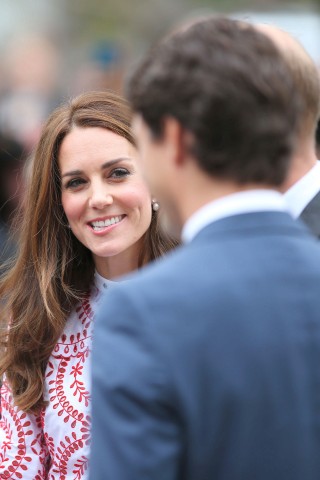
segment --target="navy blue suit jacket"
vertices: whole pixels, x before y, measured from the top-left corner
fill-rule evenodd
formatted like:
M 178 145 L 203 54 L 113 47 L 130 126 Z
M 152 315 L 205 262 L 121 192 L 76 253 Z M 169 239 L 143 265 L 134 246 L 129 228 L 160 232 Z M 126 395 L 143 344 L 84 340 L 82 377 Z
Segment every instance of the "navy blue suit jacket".
M 260 212 L 233 216 L 215 222 L 203 229 L 192 242 L 143 270 L 124 285 L 117 287 L 106 296 L 96 323 L 93 356 L 93 411 L 91 480 L 320 480 L 320 247 L 304 227 L 282 212 Z

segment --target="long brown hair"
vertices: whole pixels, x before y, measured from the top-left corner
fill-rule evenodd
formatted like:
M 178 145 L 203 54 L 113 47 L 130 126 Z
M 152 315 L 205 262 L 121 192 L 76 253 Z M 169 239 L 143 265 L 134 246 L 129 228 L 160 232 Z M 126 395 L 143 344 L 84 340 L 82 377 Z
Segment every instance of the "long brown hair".
M 43 394 L 44 374 L 49 357 L 64 328 L 68 316 L 75 305 L 89 290 L 93 282 L 94 268 L 91 252 L 77 240 L 67 225 L 67 220 L 61 204 L 60 179 L 58 164 L 59 149 L 63 139 L 74 126 L 83 127 L 103 127 L 127 139 L 130 143 L 135 144 L 130 131 L 131 112 L 125 100 L 113 93 L 107 92 L 89 92 L 81 95 L 54 111 L 45 125 L 30 166 L 28 183 L 23 207 L 17 221 L 19 228 L 19 250 L 14 264 L 6 273 L 0 281 L 0 295 L 4 303 L 1 309 L 1 343 L 0 376 L 4 373 L 11 387 L 16 405 L 23 410 L 36 412 L 44 405 Z M 139 266 L 160 256 L 175 245 L 175 242 L 161 232 L 159 228 L 157 212 L 153 212 L 150 226 L 145 236 L 139 262 Z

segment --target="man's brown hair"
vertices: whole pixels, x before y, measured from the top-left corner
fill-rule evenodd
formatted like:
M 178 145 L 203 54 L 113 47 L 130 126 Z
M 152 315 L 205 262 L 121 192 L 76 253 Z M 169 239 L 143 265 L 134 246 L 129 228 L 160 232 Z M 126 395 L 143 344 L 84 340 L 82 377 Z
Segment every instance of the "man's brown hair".
M 138 67 L 129 80 L 127 92 L 134 110 L 140 113 L 156 138 L 161 136 L 164 117 L 173 116 L 193 138 L 191 153 L 202 170 L 213 176 L 232 180 L 242 184 L 252 182 L 279 186 L 283 181 L 289 165 L 299 110 L 300 99 L 294 88 L 294 82 L 279 51 L 271 40 L 248 24 L 227 18 L 214 16 L 196 22 L 169 35 L 154 48 Z

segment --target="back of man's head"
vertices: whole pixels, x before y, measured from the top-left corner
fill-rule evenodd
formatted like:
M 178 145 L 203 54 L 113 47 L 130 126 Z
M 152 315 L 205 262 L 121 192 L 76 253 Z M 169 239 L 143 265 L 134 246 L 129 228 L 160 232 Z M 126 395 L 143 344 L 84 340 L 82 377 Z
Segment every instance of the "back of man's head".
M 162 40 L 149 54 L 132 75 L 128 85 L 128 96 L 135 111 L 141 114 L 155 138 L 162 138 L 164 118 L 174 117 L 185 131 L 191 134 L 193 141 L 188 152 L 195 160 L 202 171 L 209 175 L 241 184 L 252 183 L 268 185 L 281 185 L 287 172 L 300 106 L 300 98 L 296 94 L 293 80 L 279 51 L 269 38 L 248 24 L 221 17 L 209 17 L 195 22 L 176 31 Z
M 314 143 L 315 133 L 320 112 L 320 76 L 317 67 L 312 59 L 301 44 L 301 43 L 288 33 L 272 25 L 262 24 L 255 25 L 260 31 L 268 36 L 274 42 L 281 52 L 289 68 L 294 80 L 296 87 L 303 99 L 299 124 L 298 135 L 300 141 L 310 141 Z

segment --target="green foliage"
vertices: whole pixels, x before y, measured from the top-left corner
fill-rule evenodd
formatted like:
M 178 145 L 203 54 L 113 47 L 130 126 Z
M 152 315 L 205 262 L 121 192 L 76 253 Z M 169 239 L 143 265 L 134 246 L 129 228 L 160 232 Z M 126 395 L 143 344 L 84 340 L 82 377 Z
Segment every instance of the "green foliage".
M 113 39 L 128 44 L 154 41 L 175 24 L 195 12 L 203 13 L 208 11 L 226 13 L 247 9 L 264 10 L 289 8 L 303 6 L 310 8 L 320 7 L 320 0 L 298 0 L 294 1 L 276 0 L 131 0 L 89 0 L 65 0 L 66 12 L 68 16 L 72 21 L 74 36 L 84 43 L 88 40 L 101 39 Z

